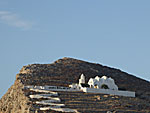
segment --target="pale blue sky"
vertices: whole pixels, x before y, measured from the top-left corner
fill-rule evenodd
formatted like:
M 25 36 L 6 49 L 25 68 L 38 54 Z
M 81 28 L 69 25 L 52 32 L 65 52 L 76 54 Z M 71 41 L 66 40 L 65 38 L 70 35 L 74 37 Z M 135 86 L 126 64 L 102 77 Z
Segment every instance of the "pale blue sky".
M 14 82 L 16 75 L 22 67 L 24 65 L 35 63 L 51 63 L 56 60 L 63 57 L 70 57 L 77 58 L 88 61 L 103 64 L 109 66 L 118 68 L 135 75 L 146 80 L 150 80 L 150 72 L 149 68 L 150 62 L 150 57 L 150 1 L 148 0 L 140 1 L 142 0 L 123 0 L 125 1 L 117 0 L 93 0 L 32 0 L 26 0 L 22 1 L 16 0 L 0 0 L 0 79 L 0 98 Z

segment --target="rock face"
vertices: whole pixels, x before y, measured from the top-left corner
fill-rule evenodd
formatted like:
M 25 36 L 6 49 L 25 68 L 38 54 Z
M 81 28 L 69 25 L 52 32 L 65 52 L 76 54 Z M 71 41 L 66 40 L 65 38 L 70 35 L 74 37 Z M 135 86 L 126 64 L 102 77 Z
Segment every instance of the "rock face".
M 23 84 L 18 80 L 19 81 L 15 81 L 14 85 L 11 86 L 11 88 L 9 88 L 7 92 L 2 98 L 0 101 L 0 113 L 29 113 L 30 106 L 27 104 L 29 104 L 29 100 L 27 96 L 25 96 L 25 94 L 23 90 Z
M 29 96 L 32 92 L 31 92 L 24 90 L 24 86 L 29 85 L 50 85 L 67 86 L 72 83 L 77 83 L 79 78 L 83 72 L 86 77 L 86 83 L 88 82 L 89 78 L 93 78 L 97 75 L 101 77 L 101 76 L 105 75 L 114 79 L 118 87 L 123 90 L 135 91 L 136 93 L 136 98 L 112 97 L 108 96 L 107 94 L 107 98 L 102 95 L 91 95 L 78 93 L 76 94 L 71 94 L 69 93 L 64 95 L 64 94 L 60 92 L 60 96 L 65 104 L 74 108 L 81 112 L 86 112 L 84 111 L 83 110 L 87 109 L 86 113 L 87 112 L 91 112 L 92 113 L 96 112 L 109 111 L 113 110 L 111 111 L 117 112 L 117 110 L 125 110 L 121 112 L 133 111 L 130 113 L 136 112 L 149 113 L 150 111 L 150 82 L 147 81 L 136 77 L 120 70 L 112 68 L 98 64 L 92 63 L 87 62 L 71 58 L 64 58 L 58 60 L 51 64 L 33 64 L 25 66 L 21 69 L 19 74 L 16 75 L 16 80 L 14 84 L 8 90 L 6 94 L 1 98 L 0 103 L 0 113 L 33 113 L 37 112 L 41 113 L 44 112 L 48 113 L 51 112 L 55 112 L 53 111 L 40 111 L 38 110 L 38 106 L 34 105 L 34 100 L 30 99 Z M 68 102 L 73 98 L 70 98 L 70 100 L 66 99 L 65 100 L 65 95 L 69 95 L 70 97 L 73 95 L 79 95 L 76 97 L 84 97 L 80 98 L 80 103 L 76 104 L 74 104 L 76 100 L 72 100 L 73 104 Z M 103 105 L 101 109 L 99 109 L 101 106 L 97 106 L 98 108 L 93 108 L 94 106 L 91 108 L 92 105 L 101 102 L 103 103 L 104 107 Z M 94 99 L 92 101 L 97 98 L 99 99 L 95 101 L 90 105 L 88 102 L 90 102 L 90 99 Z M 82 105 L 82 109 L 81 110 L 81 106 L 77 106 L 81 104 Z M 86 103 L 86 99 L 89 101 Z M 77 99 L 79 102 L 79 98 Z M 89 106 L 88 109 L 86 107 Z M 83 98 L 85 99 L 84 101 Z

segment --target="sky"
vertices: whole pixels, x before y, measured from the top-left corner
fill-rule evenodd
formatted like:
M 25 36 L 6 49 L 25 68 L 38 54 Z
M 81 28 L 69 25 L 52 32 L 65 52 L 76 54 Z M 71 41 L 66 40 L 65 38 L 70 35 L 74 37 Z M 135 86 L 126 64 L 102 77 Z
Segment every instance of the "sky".
M 0 97 L 5 94 L 9 87 L 14 83 L 16 74 L 19 73 L 20 69 L 25 65 L 36 63 L 46 64 L 51 63 L 58 59 L 65 57 L 70 57 L 101 64 L 112 67 L 117 68 L 141 78 L 150 81 L 150 72 L 149 68 L 150 62 L 150 15 L 150 1 L 148 0 L 141 1 L 141 0 L 94 0 L 43 0 L 26 0 L 22 1 L 16 0 L 0 0 Z

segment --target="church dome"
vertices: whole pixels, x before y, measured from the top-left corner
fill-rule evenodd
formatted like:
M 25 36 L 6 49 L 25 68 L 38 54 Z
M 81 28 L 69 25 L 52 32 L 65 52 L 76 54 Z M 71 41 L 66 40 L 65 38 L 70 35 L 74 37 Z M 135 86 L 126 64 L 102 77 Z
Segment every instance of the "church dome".
M 107 78 L 107 76 L 104 76 L 101 78 L 106 80 Z

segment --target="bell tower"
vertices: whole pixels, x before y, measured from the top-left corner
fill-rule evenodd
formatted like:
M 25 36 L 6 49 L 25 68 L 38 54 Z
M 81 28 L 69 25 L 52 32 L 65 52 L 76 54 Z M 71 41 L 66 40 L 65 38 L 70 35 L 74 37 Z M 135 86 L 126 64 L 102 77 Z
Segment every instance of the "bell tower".
M 85 84 L 85 78 L 84 74 L 81 74 L 79 81 L 79 84 L 83 84 L 81 83 Z

